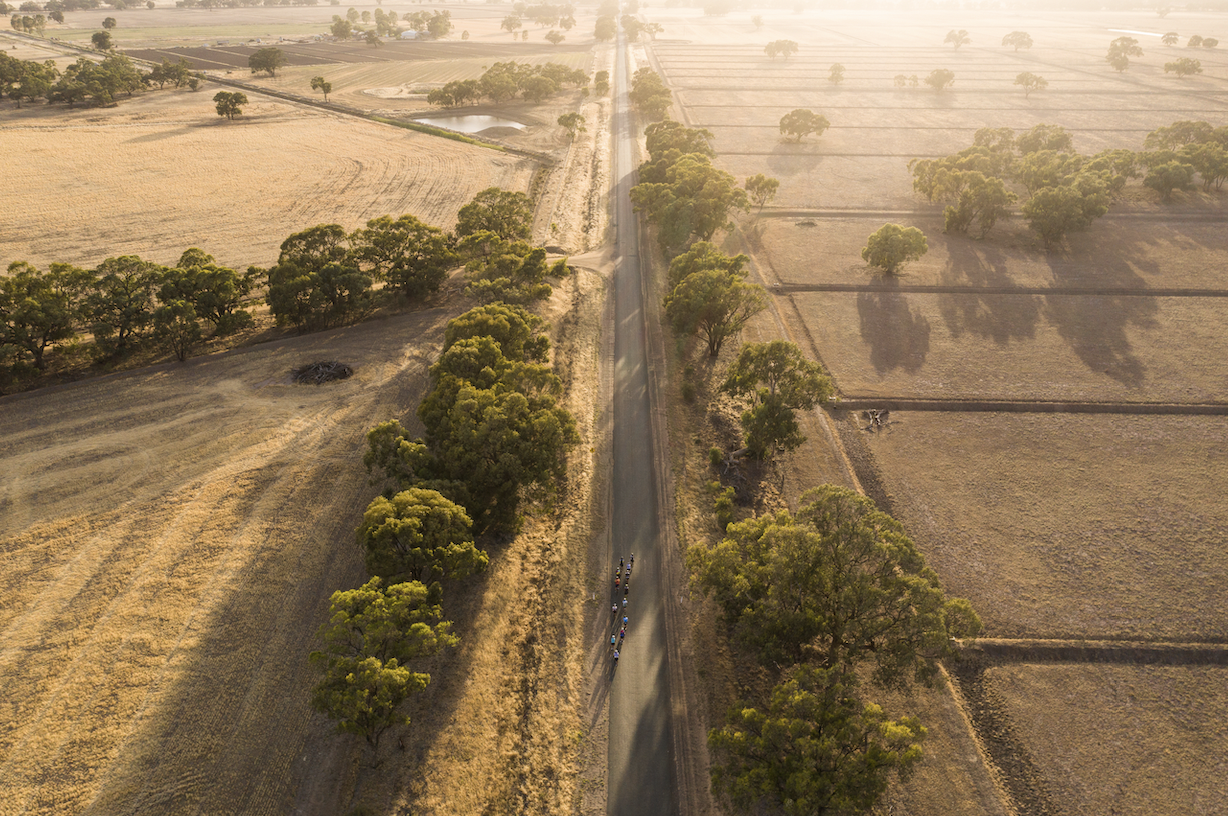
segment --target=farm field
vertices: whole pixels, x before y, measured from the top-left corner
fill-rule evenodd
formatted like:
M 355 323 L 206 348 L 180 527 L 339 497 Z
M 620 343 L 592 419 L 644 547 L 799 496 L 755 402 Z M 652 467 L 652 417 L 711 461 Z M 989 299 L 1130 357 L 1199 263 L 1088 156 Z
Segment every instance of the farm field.
M 159 0 L 156 9 L 146 9 L 144 3 L 125 10 L 100 9 L 66 12 L 64 24 L 48 23 L 46 36 L 88 46 L 91 35 L 100 28 L 103 18 L 110 16 L 116 18 L 117 26 L 112 32 L 117 47 L 122 50 L 131 48 L 215 45 L 219 39 L 238 44 L 250 39 L 260 39 L 267 44 L 276 44 L 280 38 L 295 39 L 327 35 L 334 14 L 345 14 L 350 7 L 373 14 L 377 8 L 403 16 L 418 10 L 448 10 L 456 29 L 444 40 L 461 41 L 462 32 L 469 31 L 471 41 L 511 42 L 511 36 L 499 27 L 508 10 L 497 5 L 464 3 L 420 5 L 403 4 L 353 3 L 340 7 L 324 4 L 313 6 L 258 6 L 229 9 L 179 9 L 169 0 Z M 568 43 L 592 43 L 594 15 L 581 8 L 576 15 L 576 26 L 565 34 Z M 529 41 L 540 43 L 547 30 L 529 21 Z M 521 34 L 518 30 L 516 41 L 521 43 Z
M 1221 600 L 1228 578 L 1228 557 L 1220 545 L 1228 520 L 1226 445 L 1228 421 L 1225 417 L 893 412 L 891 424 L 868 440 L 897 513 L 920 544 L 950 592 L 970 599 L 986 623 L 986 637 L 1122 639 L 1223 642 L 1228 636 Z
M 536 163 L 495 151 L 253 95 L 242 117 L 230 122 L 217 116 L 209 92 L 157 91 L 126 99 L 117 108 L 64 110 L 42 106 L 7 112 L 0 145 L 6 153 L 23 155 L 23 163 L 4 170 L 9 192 L 9 227 L 0 238 L 0 261 L 26 260 L 42 269 L 54 261 L 91 266 L 108 257 L 129 254 L 172 265 L 186 248 L 196 245 L 231 267 L 274 264 L 280 244 L 290 234 L 320 223 L 338 223 L 350 230 L 379 215 L 411 213 L 433 225 L 451 228 L 457 212 L 476 192 L 491 186 L 526 190 Z
M 68 813 L 283 812 L 314 793 L 336 794 L 337 780 L 329 778 L 338 746 L 327 721 L 309 711 L 307 700 L 314 676 L 305 663 L 331 592 L 365 580 L 352 532 L 372 492 L 361 462 L 366 430 L 417 401 L 448 313 L 436 310 L 192 361 L 5 399 L 0 414 L 3 440 L 0 494 L 0 567 L 5 603 L 0 609 L 0 719 L 7 724 L 0 739 L 0 813 Z M 320 388 L 290 384 L 290 370 L 313 359 L 341 359 L 356 367 L 354 378 Z
M 580 708 L 583 562 L 590 537 L 592 456 L 578 452 L 566 501 L 527 523 L 522 534 L 493 548 L 489 573 L 450 586 L 445 608 L 462 645 L 421 665 L 434 681 L 405 707 L 416 726 L 398 730 L 373 758 L 354 737 L 334 736 L 332 724 L 308 705 L 317 674 L 306 661 L 334 590 L 356 587 L 368 578 L 352 534 L 376 488 L 361 463 L 369 428 L 392 417 L 411 427 L 448 319 L 471 305 L 455 297 L 441 308 L 5 399 L 0 406 L 0 587 L 6 598 L 0 617 L 0 813 L 340 813 L 358 804 L 439 814 L 516 813 L 528 801 L 541 813 L 566 813 L 576 799 L 574 755 Z M 595 429 L 602 277 L 581 270 L 543 306 L 586 452 Z M 316 359 L 339 359 L 355 367 L 353 378 L 319 387 L 292 384 L 293 368 Z
M 985 670 L 985 685 L 998 697 L 1014 731 L 1023 742 L 1056 814 L 1109 813 L 1166 816 L 1209 816 L 1223 810 L 1222 782 L 1228 763 L 1228 670 L 1221 666 L 1134 666 L 1106 664 L 1010 664 Z
M 869 435 L 846 426 L 885 495 L 951 593 L 969 599 L 985 621 L 986 637 L 1222 644 L 1228 636 L 1221 609 L 1228 573 L 1220 542 L 1228 525 L 1223 416 L 964 412 L 960 404 L 971 400 L 1228 403 L 1223 315 L 1228 239 L 1223 192 L 1177 194 L 1171 204 L 1134 181 L 1106 216 L 1049 252 L 1019 217 L 1000 222 L 983 241 L 942 233 L 942 207 L 913 193 L 908 160 L 944 156 L 968 146 L 980 127 L 1064 126 L 1083 155 L 1114 147 L 1141 150 L 1147 132 L 1183 119 L 1228 126 L 1228 51 L 1163 47 L 1158 38 L 1166 31 L 1226 38 L 1228 17 L 1209 13 L 1096 12 L 896 11 L 887 25 L 876 11 L 746 11 L 706 20 L 698 10 L 666 9 L 648 15 L 666 28 L 650 51 L 675 97 L 675 117 L 713 132 L 714 163 L 741 181 L 759 172 L 780 180 L 778 195 L 762 214 L 741 215 L 724 248 L 751 254 L 755 275 L 768 286 L 787 334 L 826 364 L 845 396 L 943 399 L 949 411 L 892 411 L 885 429 Z M 1050 813 L 1215 813 L 1224 762 L 1222 746 L 1192 755 L 1224 735 L 1200 718 L 1221 708 L 1219 669 L 1078 664 L 1007 664 L 986 668 L 984 685 L 1012 714 L 1018 758 L 1032 762 Z M 888 221 L 922 229 L 930 251 L 894 277 L 882 278 L 859 257 L 868 235 Z M 957 812 L 962 805 L 943 800 L 964 775 L 952 753 L 935 745 L 932 769 L 891 795 L 898 812 Z M 830 130 L 797 143 L 781 141 L 777 121 L 794 108 L 809 108 L 831 120 Z M 1119 75 L 1103 59 L 1109 42 L 1124 34 L 1139 39 L 1145 53 Z M 953 70 L 956 82 L 945 91 L 893 85 L 896 74 L 925 76 L 937 67 Z M 1185 56 L 1200 58 L 1204 73 L 1185 82 L 1163 72 L 1163 62 Z M 1026 70 L 1044 76 L 1049 87 L 1026 98 L 1013 77 Z M 799 43 L 797 55 L 770 60 L 763 45 L 781 38 Z M 1028 31 L 1036 45 L 1017 53 L 999 42 L 1010 31 Z M 973 41 L 956 51 L 942 40 L 949 30 L 967 29 Z M 1008 762 L 992 772 L 1011 783 L 1019 767 Z M 835 62 L 846 68 L 842 84 L 827 81 Z M 1003 799 L 1024 813 L 1031 802 Z

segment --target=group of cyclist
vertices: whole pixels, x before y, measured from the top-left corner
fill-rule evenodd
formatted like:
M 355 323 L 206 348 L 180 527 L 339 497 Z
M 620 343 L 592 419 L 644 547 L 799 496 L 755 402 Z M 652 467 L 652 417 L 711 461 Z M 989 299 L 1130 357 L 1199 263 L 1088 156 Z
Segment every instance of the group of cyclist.
M 614 576 L 614 583 L 613 592 L 614 602 L 611 608 L 611 616 L 613 623 L 610 639 L 610 647 L 615 667 L 618 662 L 629 622 L 628 610 L 629 590 L 631 575 L 635 557 L 633 552 L 628 560 L 620 557 L 619 564 Z

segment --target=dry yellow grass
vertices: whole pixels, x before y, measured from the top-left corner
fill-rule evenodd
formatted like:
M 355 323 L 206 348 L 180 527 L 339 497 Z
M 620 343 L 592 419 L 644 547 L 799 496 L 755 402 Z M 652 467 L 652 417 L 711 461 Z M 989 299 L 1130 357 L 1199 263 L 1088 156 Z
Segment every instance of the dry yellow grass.
M 436 108 L 426 102 L 425 95 L 429 90 L 440 87 L 450 81 L 479 78 L 486 68 L 498 61 L 514 61 L 524 64 L 536 65 L 552 62 L 591 72 L 592 52 L 554 52 L 546 51 L 528 51 L 524 56 L 508 57 L 477 57 L 449 60 L 403 61 L 284 67 L 274 79 L 262 75 L 243 78 L 262 86 L 305 95 L 320 95 L 311 90 L 311 78 L 322 75 L 333 85 L 330 100 L 364 109 L 401 111 Z
M 409 706 L 415 724 L 404 733 L 405 753 L 392 736 L 381 748 L 381 770 L 371 772 L 355 738 L 332 736 L 330 723 L 308 709 L 309 692 L 317 676 L 305 662 L 332 592 L 366 580 L 352 532 L 372 491 L 361 463 L 367 429 L 392 416 L 410 424 L 447 318 L 464 305 L 375 321 L 357 327 L 38 392 L 0 401 L 0 594 L 0 812 L 5 813 L 337 813 L 356 801 L 429 813 L 565 813 L 577 799 L 583 643 L 583 570 L 589 543 L 602 281 L 583 273 L 559 288 L 546 313 L 555 328 L 556 354 L 584 440 L 568 472 L 573 475 L 556 515 L 535 519 L 518 538 L 493 550 L 490 575 L 461 584 L 445 600 L 447 615 L 458 622 L 462 646 L 428 666 L 436 681 Z M 339 359 L 355 366 L 354 378 L 321 387 L 291 385 L 290 370 L 313 359 Z
M 869 438 L 896 510 L 951 593 L 969 598 L 982 617 L 989 637 L 1123 638 L 1199 641 L 1227 638 L 1221 590 L 1228 582 L 1228 556 L 1222 546 L 1222 531 L 1228 528 L 1227 420 L 1223 417 L 1026 415 L 892 412 L 893 425 Z
M 1159 816 L 1209 816 L 1223 812 L 1224 781 L 1228 757 L 1228 671 L 1221 667 L 1086 665 L 1019 665 L 995 667 L 986 671 L 986 685 L 1001 698 L 1012 725 L 1061 812 L 1068 814 L 1155 814 Z
M 5 399 L 0 405 L 2 519 L 0 525 L 0 722 L 0 812 L 37 814 L 226 812 L 279 813 L 335 765 L 329 724 L 307 708 L 314 675 L 305 662 L 331 592 L 363 580 L 352 531 L 371 493 L 361 461 L 365 431 L 378 421 L 403 414 L 417 399 L 447 314 L 432 310 L 338 331 Z M 323 387 L 292 386 L 289 372 L 299 364 L 323 357 L 355 365 L 354 378 Z
M 217 116 L 212 99 L 214 85 L 198 92 L 156 92 L 124 100 L 114 109 L 33 108 L 7 112 L 0 147 L 7 154 L 25 157 L 6 171 L 8 227 L 0 237 L 0 261 L 27 260 L 41 268 L 58 261 L 91 266 L 112 255 L 135 254 L 160 263 L 174 263 L 185 248 L 197 245 L 230 266 L 268 265 L 276 261 L 279 244 L 290 234 L 320 223 L 339 223 L 350 230 L 379 215 L 411 213 L 436 226 L 453 227 L 457 210 L 480 190 L 490 186 L 526 191 L 535 163 L 487 149 L 276 101 L 253 94 L 242 118 L 229 122 Z

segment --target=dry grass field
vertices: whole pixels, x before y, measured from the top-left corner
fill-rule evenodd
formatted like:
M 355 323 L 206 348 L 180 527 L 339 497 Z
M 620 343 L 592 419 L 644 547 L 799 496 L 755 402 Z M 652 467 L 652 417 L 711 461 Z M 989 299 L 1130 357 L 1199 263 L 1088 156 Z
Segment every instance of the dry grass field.
M 305 660 L 332 590 L 358 584 L 365 576 L 351 533 L 371 493 L 361 461 L 366 432 L 374 423 L 403 414 L 416 402 L 448 314 L 438 310 L 172 365 L 4 399 L 1 404 L 0 561 L 4 602 L 0 609 L 0 780 L 0 811 L 7 814 L 236 812 L 281 813 L 296 808 L 296 797 L 320 797 L 309 810 L 340 806 L 333 767 L 347 765 L 348 747 L 328 736 L 329 723 L 308 711 L 307 696 L 314 677 Z M 323 387 L 293 386 L 288 375 L 295 366 L 320 358 L 345 360 L 357 369 L 354 378 Z
M 1011 664 L 986 671 L 985 685 L 1000 698 L 1014 731 L 1022 740 L 1057 812 L 1071 816 L 1094 813 L 1127 816 L 1209 816 L 1224 812 L 1223 783 L 1228 769 L 1228 671 L 1221 667 Z
M 49 23 L 46 36 L 86 45 L 108 15 L 118 22 L 113 37 L 119 49 L 153 47 L 215 45 L 217 39 L 237 43 L 258 38 L 265 42 L 327 35 L 334 14 L 344 15 L 350 7 L 373 14 L 377 8 L 403 16 L 416 11 L 449 10 L 455 28 L 448 39 L 460 41 L 463 31 L 470 32 L 470 41 L 511 42 L 511 36 L 499 26 L 510 10 L 502 6 L 480 3 L 436 3 L 428 4 L 358 2 L 337 7 L 324 3 L 313 6 L 260 6 L 232 9 L 180 9 L 170 0 L 157 0 L 157 7 L 150 11 L 144 4 L 120 11 L 108 8 L 67 12 L 64 25 Z M 576 13 L 576 27 L 565 33 L 568 43 L 591 42 L 595 17 L 588 8 Z M 528 21 L 529 42 L 541 42 L 548 30 Z M 521 42 L 521 31 L 517 31 L 516 41 Z
M 1228 420 L 1219 417 L 894 412 L 892 424 L 869 440 L 896 510 L 952 593 L 970 598 L 986 622 L 986 636 L 1223 642 L 1228 636 L 1221 600 L 1228 581 L 1228 556 L 1221 547 L 1228 519 L 1224 488 L 1228 481 Z
M 535 162 L 494 151 L 252 95 L 242 117 L 231 122 L 217 116 L 210 91 L 155 91 L 128 99 L 115 108 L 67 110 L 43 106 L 4 110 L 5 126 L 0 135 L 0 151 L 24 157 L 20 165 L 6 167 L 8 227 L 0 237 L 0 261 L 26 260 L 42 268 L 55 261 L 91 266 L 109 257 L 132 253 L 160 263 L 174 263 L 185 248 L 196 245 L 232 267 L 274 264 L 280 244 L 288 235 L 319 223 L 338 223 L 350 230 L 379 215 L 411 213 L 436 226 L 453 227 L 458 208 L 489 185 L 527 191 Z
M 332 592 L 366 580 L 352 532 L 373 492 L 361 463 L 367 429 L 392 416 L 411 423 L 446 322 L 463 304 L 127 374 L 0 400 L 0 592 L 0 781 L 0 814 L 340 813 L 359 801 L 386 813 L 402 809 L 431 814 L 568 813 L 579 796 L 575 781 L 580 741 L 583 570 L 589 541 L 602 279 L 585 271 L 559 288 L 544 312 L 553 327 L 558 361 L 583 438 L 566 495 L 555 514 L 533 519 L 521 536 L 492 550 L 491 571 L 451 588 L 444 604 L 463 645 L 427 666 L 436 681 L 409 706 L 416 725 L 384 742 L 377 773 L 355 738 L 332 736 L 330 723 L 308 709 L 309 690 L 317 677 L 306 661 Z M 320 387 L 291 385 L 290 370 L 314 359 L 340 359 L 356 367 L 353 379 Z
M 1223 194 L 1189 193 L 1166 205 L 1136 182 L 1105 218 L 1048 253 L 1018 217 L 999 224 L 985 241 L 942 234 L 941 208 L 913 194 L 908 159 L 942 156 L 968 146 L 979 126 L 1027 128 L 1042 122 L 1066 126 L 1082 154 L 1117 147 L 1141 150 L 1148 131 L 1186 118 L 1228 125 L 1228 51 L 1162 47 L 1162 32 L 1224 37 L 1223 15 L 1178 12 L 1162 20 L 1151 12 L 895 11 L 888 24 L 876 11 L 743 11 L 712 20 L 696 10 L 652 10 L 648 16 L 666 28 L 652 52 L 687 124 L 712 130 L 717 164 L 740 180 L 759 172 L 780 179 L 779 195 L 763 216 L 744 216 L 724 246 L 751 254 L 756 274 L 777 292 L 778 329 L 824 360 L 844 394 L 871 397 L 1193 403 L 1228 401 L 1222 297 L 1148 290 L 1223 290 L 1228 248 Z M 986 622 L 986 636 L 1223 642 L 1228 636 L 1221 609 L 1228 569 L 1220 544 L 1228 524 L 1223 417 L 895 412 L 885 430 L 856 440 L 855 460 L 874 468 L 892 505 L 953 594 L 969 597 Z M 985 684 L 1014 715 L 1018 751 L 1036 767 L 1055 813 L 1208 813 L 1222 811 L 1223 730 L 1201 720 L 1224 707 L 1218 691 L 1202 691 L 1221 674 L 1209 669 L 1004 664 L 987 670 Z M 891 795 L 894 813 L 981 812 L 1028 803 L 977 797 L 979 773 L 1003 779 L 1013 768 L 985 767 L 972 740 L 953 732 L 932 744 L 926 771 Z M 886 221 L 918 226 L 928 235 L 929 253 L 893 281 L 879 278 L 859 257 L 867 236 Z M 832 128 L 799 144 L 781 141 L 777 124 L 782 114 L 803 106 L 828 117 Z M 1109 41 L 1123 35 L 1138 37 L 1146 53 L 1118 75 L 1103 60 Z M 895 74 L 925 76 L 936 67 L 955 71 L 948 91 L 893 86 Z M 1189 83 L 1164 74 L 1162 64 L 1181 56 L 1199 57 L 1205 73 Z M 1050 87 L 1027 98 L 1011 83 L 1023 70 L 1043 75 Z M 786 503 L 796 474 L 826 457 L 805 450 L 785 469 Z M 770 60 L 762 46 L 780 38 L 800 43 L 796 57 Z M 1013 30 L 1029 31 L 1036 46 L 1017 53 L 999 43 Z M 942 40 L 950 29 L 967 29 L 973 42 L 956 51 Z M 950 729 L 939 708 L 926 709 L 936 729 Z M 827 82 L 834 63 L 846 67 L 843 84 Z M 824 479 L 843 476 L 829 465 L 809 468 Z M 877 285 L 886 291 L 830 291 L 849 285 Z M 850 417 L 846 440 L 859 437 Z M 826 438 L 807 429 L 817 448 Z

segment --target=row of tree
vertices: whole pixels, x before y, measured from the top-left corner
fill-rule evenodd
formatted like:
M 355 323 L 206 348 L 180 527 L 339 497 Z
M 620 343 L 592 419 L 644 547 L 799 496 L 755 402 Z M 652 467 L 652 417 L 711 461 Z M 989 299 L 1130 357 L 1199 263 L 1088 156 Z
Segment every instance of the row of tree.
M 556 95 L 566 86 L 580 87 L 588 85 L 589 75 L 581 69 L 571 69 L 564 65 L 551 62 L 538 65 L 510 61 L 495 63 L 477 79 L 450 81 L 441 88 L 430 91 L 426 100 L 431 104 L 453 107 L 469 104 L 485 98 L 497 103 L 507 102 L 519 95 L 527 101 L 537 103 Z
M 374 308 L 380 295 L 419 300 L 438 290 L 452 268 L 465 262 L 468 284 L 465 292 L 481 302 L 529 303 L 550 296 L 552 288 L 546 278 L 566 276 L 570 271 L 565 259 L 548 262 L 545 250 L 528 243 L 533 213 L 526 195 L 489 187 L 460 209 L 453 234 L 423 223 L 411 215 L 370 219 L 365 227 L 349 232 L 337 224 L 318 225 L 288 237 L 281 245 L 277 263 L 267 271 L 253 266 L 243 273 L 221 266 L 200 249 L 188 249 L 172 269 L 132 256 L 108 259 L 92 271 L 57 262 L 45 273 L 24 262 L 14 262 L 0 282 L 0 362 L 14 375 L 47 370 L 46 351 L 79 341 L 82 331 L 92 334 L 98 360 L 115 360 L 147 345 L 173 352 L 182 361 L 210 336 L 224 336 L 252 324 L 252 316 L 239 306 L 266 280 L 269 311 L 279 323 L 304 331 L 348 324 L 364 317 Z
M 310 656 L 324 674 L 313 693 L 312 706 L 336 721 L 338 730 L 363 736 L 374 749 L 387 729 L 410 721 L 400 709 L 405 700 L 428 685 L 431 677 L 410 664 L 459 642 L 442 613 L 443 583 L 485 571 L 490 557 L 475 544 L 474 534 L 511 534 L 518 530 L 525 501 L 548 504 L 565 480 L 565 456 L 579 440 L 572 415 L 556 403 L 563 386 L 547 362 L 550 350 L 541 319 L 517 306 L 498 303 L 475 308 L 448 323 L 442 355 L 431 369 L 431 387 L 417 410 L 426 434 L 414 440 L 396 420 L 383 423 L 369 431 L 365 465 L 386 488 L 367 508 L 356 534 L 371 580 L 359 589 L 333 593 L 328 620 L 318 634 L 325 647 Z
M 1008 182 L 1020 187 L 1028 197 L 1021 212 L 1048 247 L 1060 241 L 1069 232 L 1086 228 L 1107 211 L 1111 198 L 1122 190 L 1127 180 L 1145 174 L 1144 184 L 1168 199 L 1174 190 L 1192 188 L 1195 173 L 1201 175 L 1205 187 L 1219 186 L 1228 175 L 1228 128 L 1213 129 L 1208 123 L 1180 122 L 1147 136 L 1144 153 L 1114 148 L 1089 157 L 1074 152 L 1072 136 L 1062 127 L 1042 123 L 1017 136 L 1010 128 L 982 128 L 975 133 L 973 146 L 941 159 L 912 160 L 908 165 L 914 176 L 914 189 L 933 201 L 951 202 L 944 212 L 947 232 L 966 232 L 975 224 L 983 237 L 1020 197 L 1007 187 Z
M 71 107 L 83 102 L 101 106 L 112 106 L 120 96 L 129 96 L 155 84 L 161 89 L 171 82 L 173 87 L 198 87 L 199 81 L 184 60 L 174 63 L 165 60 L 149 72 L 141 72 L 126 55 L 111 54 L 99 63 L 83 57 L 60 72 L 53 60 L 42 62 L 18 60 L 0 52 L 0 96 L 6 96 L 18 103 L 44 98 L 50 103 L 64 103 Z
M 898 522 L 876 509 L 872 501 L 844 488 L 826 484 L 803 495 L 799 512 L 766 514 L 727 524 L 722 541 L 713 546 L 693 545 L 687 553 L 695 585 L 718 604 L 733 643 L 757 657 L 760 666 L 776 683 L 768 692 L 732 707 L 723 727 L 711 730 L 713 790 L 743 812 L 760 813 L 764 806 L 798 814 L 869 813 L 893 777 L 905 778 L 921 758 L 926 729 L 913 716 L 891 720 L 881 707 L 865 699 L 864 682 L 882 688 L 905 688 L 915 682 L 930 684 L 938 671 L 937 660 L 954 656 L 952 638 L 976 636 L 982 624 L 966 600 L 945 597 L 937 577 Z
M 253 268 L 242 274 L 217 264 L 211 256 L 194 247 L 186 251 L 171 269 L 130 255 L 107 259 L 92 271 L 57 262 L 44 272 L 25 262 L 14 262 L 0 281 L 0 357 L 15 375 L 48 369 L 47 351 L 77 341 L 82 330 L 91 333 L 98 360 L 117 359 L 150 342 L 175 354 L 182 361 L 208 332 L 219 337 L 251 324 L 251 314 L 240 307 L 260 278 L 260 270 Z
M 643 212 L 658 231 L 658 241 L 666 251 L 681 247 L 694 236 L 705 242 L 728 223 L 730 211 L 750 209 L 750 201 L 745 190 L 739 187 L 732 175 L 712 165 L 711 160 L 715 154 L 708 142 L 712 134 L 705 129 L 691 129 L 667 118 L 646 128 L 648 159 L 639 169 L 639 182 L 630 192 L 637 212 Z

